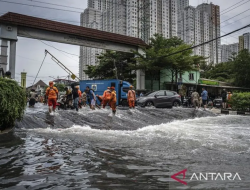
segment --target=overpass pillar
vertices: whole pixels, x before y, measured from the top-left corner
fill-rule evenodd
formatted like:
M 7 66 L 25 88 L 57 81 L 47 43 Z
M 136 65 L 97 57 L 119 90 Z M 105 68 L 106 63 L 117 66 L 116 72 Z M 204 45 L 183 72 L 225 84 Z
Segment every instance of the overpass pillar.
M 8 50 L 8 41 L 5 39 L 1 39 L 1 45 L 0 60 L 0 68 L 3 68 L 4 74 L 7 70 L 7 66 Z
M 15 79 L 15 74 L 16 58 L 16 40 L 10 40 L 10 47 L 9 62 L 9 69 L 11 73 L 11 78 L 14 79 Z
M 141 70 L 137 70 L 136 73 L 136 89 L 139 90 L 144 90 L 145 88 L 145 73 Z

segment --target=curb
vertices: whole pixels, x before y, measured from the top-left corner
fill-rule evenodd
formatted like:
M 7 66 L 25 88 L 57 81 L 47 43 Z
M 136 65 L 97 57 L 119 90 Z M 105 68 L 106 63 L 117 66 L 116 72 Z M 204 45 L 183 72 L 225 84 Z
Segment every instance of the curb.
M 250 116 L 250 112 L 238 111 L 233 111 L 225 110 L 221 110 L 221 114 L 232 115 L 243 115 Z

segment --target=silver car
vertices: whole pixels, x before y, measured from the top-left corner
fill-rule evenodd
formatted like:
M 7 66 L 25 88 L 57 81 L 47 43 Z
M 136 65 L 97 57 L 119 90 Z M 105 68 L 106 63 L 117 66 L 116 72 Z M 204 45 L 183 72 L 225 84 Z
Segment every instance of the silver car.
M 166 107 L 170 108 L 173 106 L 180 106 L 181 104 L 181 98 L 179 94 L 173 91 L 163 90 L 159 90 L 161 91 L 157 91 L 149 93 L 137 99 L 137 105 L 141 106 L 142 107 L 149 106 L 154 106 L 158 108 L 166 108 Z

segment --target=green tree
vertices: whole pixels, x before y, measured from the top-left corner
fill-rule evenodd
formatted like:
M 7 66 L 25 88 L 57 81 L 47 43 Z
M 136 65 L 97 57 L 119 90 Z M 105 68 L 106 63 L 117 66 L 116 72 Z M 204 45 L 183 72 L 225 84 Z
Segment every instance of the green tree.
M 162 36 L 164 35 L 159 34 L 155 34 L 153 38 L 150 39 L 150 43 L 148 47 L 142 47 L 142 49 L 143 53 L 137 52 L 138 51 L 134 51 L 132 52 L 136 55 L 136 59 L 138 63 L 137 65 L 134 65 L 133 69 L 138 70 L 142 70 L 150 80 L 150 87 L 152 91 L 153 89 L 153 82 L 154 80 L 158 80 L 160 81 L 161 74 L 161 70 L 171 64 L 171 60 L 170 62 L 169 59 L 166 59 L 165 56 L 170 53 L 171 53 L 170 46 L 168 43 L 167 39 Z
M 131 83 L 135 80 L 135 76 L 136 76 L 135 72 L 131 69 L 129 65 L 131 65 L 135 64 L 134 58 L 134 54 L 128 53 L 109 51 L 107 51 L 98 56 L 98 58 L 100 62 L 98 65 L 94 66 L 88 66 L 87 70 L 84 70 L 85 73 L 89 75 L 90 78 L 101 79 L 115 79 L 117 78 L 121 80 L 125 80 Z
M 235 79 L 234 82 L 237 86 L 250 88 L 250 54 L 248 50 L 244 49 L 245 50 L 240 51 L 238 55 L 233 60 L 233 70 Z
M 66 91 L 64 90 L 65 86 L 64 84 L 56 84 L 54 85 L 58 90 L 60 92 Z
M 142 48 L 143 52 L 144 53 L 134 52 L 137 56 L 138 63 L 135 68 L 136 70 L 138 69 L 143 70 L 146 74 L 150 76 L 151 82 L 151 91 L 153 88 L 153 80 L 158 79 L 160 82 L 161 70 L 167 69 L 171 72 L 172 84 L 172 88 L 173 90 L 174 82 L 178 79 L 178 74 L 182 74 L 186 71 L 189 71 L 195 69 L 194 65 L 200 64 L 200 63 L 204 62 L 205 58 L 200 56 L 192 56 L 192 49 L 186 50 L 192 46 L 186 44 L 180 39 L 177 37 L 173 37 L 169 39 L 164 38 L 163 35 L 155 34 L 150 43 L 148 47 Z
M 204 78 L 216 80 L 231 83 L 233 83 L 234 79 L 234 74 L 233 63 L 234 65 L 233 61 L 228 61 L 230 62 L 220 63 L 219 63 L 213 66 L 212 64 L 207 65 L 203 64 L 201 68 L 204 72 L 201 73 L 201 78 Z
M 14 126 L 16 120 L 20 121 L 23 117 L 27 102 L 26 94 L 25 90 L 21 87 L 19 86 L 17 82 L 13 80 L 0 77 L 0 124 L 0 128 L 3 127 L 9 127 Z

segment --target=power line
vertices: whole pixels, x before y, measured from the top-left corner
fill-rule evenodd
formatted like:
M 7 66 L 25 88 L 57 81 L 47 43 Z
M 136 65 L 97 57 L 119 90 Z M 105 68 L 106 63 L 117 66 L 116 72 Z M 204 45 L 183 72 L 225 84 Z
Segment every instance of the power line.
M 220 36 L 216 38 L 200 44 L 195 46 L 193 46 L 189 48 L 187 48 L 183 50 L 175 52 L 165 56 L 161 56 L 158 58 L 162 58 L 171 56 L 176 54 L 181 53 L 185 51 L 190 50 L 196 48 L 200 46 L 202 46 L 209 43 L 221 38 L 222 38 L 236 32 L 241 30 L 245 28 L 248 28 L 250 25 L 250 24 L 248 25 L 247 25 L 243 27 L 228 33 L 224 35 Z
M 69 53 L 67 52 L 59 49 L 51 45 L 46 43 L 41 40 L 38 40 L 41 42 L 46 45 L 51 47 L 57 50 L 71 55 L 79 57 L 80 56 L 75 54 Z
M 65 20 L 61 20 L 57 18 L 45 17 L 41 17 L 41 15 L 37 15 L 27 14 L 28 16 L 37 17 L 44 19 L 56 21 L 60 22 L 69 23 L 75 23 L 80 24 L 80 21 Z M 2 15 L 1 16 L 8 13 L 8 12 L 0 12 L 0 15 L 2 13 Z M 15 12 L 13 13 L 21 14 L 23 13 L 19 13 Z
M 33 59 L 28 58 L 23 56 L 17 55 L 19 57 L 26 58 L 24 59 L 32 60 L 37 62 L 41 62 L 40 61 Z M 50 63 L 49 62 L 45 62 L 43 63 L 52 64 L 52 63 L 55 64 L 54 62 Z M 80 67 L 78 66 L 66 66 L 69 67 Z
M 61 52 L 62 52 L 76 56 L 80 57 L 79 56 L 79 55 L 69 53 L 65 51 L 59 49 L 53 46 L 46 43 L 41 40 L 37 39 L 39 41 L 44 44 L 53 48 Z M 65 55 L 67 57 L 77 62 L 78 63 L 80 62 L 76 60 L 74 60 L 74 59 L 70 57 Z M 27 31 L 25 33 L 31 37 L 32 39 L 32 35 L 30 35 Z
M 81 8 L 68 6 L 57 4 L 45 2 L 34 0 L 25 0 L 28 1 L 39 3 L 45 4 L 58 6 L 63 7 L 75 9 L 82 10 Z
M 227 21 L 240 15 L 250 10 L 250 9 L 249 9 L 245 10 L 245 11 L 238 14 L 226 20 L 225 20 L 222 22 L 220 23 L 223 23 Z
M 0 0 L 0 2 L 10 3 L 11 4 L 15 4 L 27 6 L 36 7 L 42 8 L 55 10 L 60 11 L 65 11 L 75 13 L 81 13 L 84 11 L 78 12 L 80 11 L 76 11 L 65 9 L 55 8 L 43 6 L 37 5 L 33 5 L 25 3 L 20 3 L 3 0 Z M 58 4 L 49 3 L 38 1 L 28 0 L 28 1 L 40 3 L 52 5 L 64 7 L 76 9 L 80 9 L 79 8 L 68 6 L 66 6 Z M 108 4 L 109 4 L 123 5 L 124 7 L 124 4 L 121 4 L 112 2 L 108 2 Z M 125 5 L 126 7 L 138 8 L 137 6 Z
M 248 3 L 249 1 L 250 3 L 250 0 L 246 1 L 248 2 L 245 2 L 238 6 L 233 8 L 233 9 L 227 11 L 221 14 L 222 15 L 227 13 L 235 9 L 236 8 L 237 8 L 243 5 L 244 4 Z
M 40 71 L 46 57 L 47 53 L 45 53 L 45 55 L 41 65 L 36 76 L 32 85 L 33 86 Z
M 239 21 L 250 16 L 250 15 L 248 15 L 244 17 L 229 24 L 222 26 L 221 28 L 225 27 Z
M 63 11 L 75 13 L 83 13 L 81 12 L 70 10 L 63 9 L 48 7 L 36 5 L 27 4 L 23 3 L 12 2 L 3 0 L 0 0 L 0 2 L 10 3 L 11 4 L 15 4 L 29 6 L 34 7 L 45 8 L 59 11 Z
M 246 0 L 240 0 L 242 1 L 238 2 L 231 6 L 221 11 L 222 12 L 223 12 L 238 4 Z

